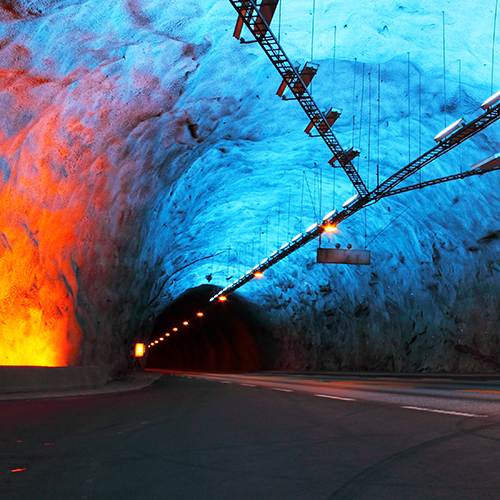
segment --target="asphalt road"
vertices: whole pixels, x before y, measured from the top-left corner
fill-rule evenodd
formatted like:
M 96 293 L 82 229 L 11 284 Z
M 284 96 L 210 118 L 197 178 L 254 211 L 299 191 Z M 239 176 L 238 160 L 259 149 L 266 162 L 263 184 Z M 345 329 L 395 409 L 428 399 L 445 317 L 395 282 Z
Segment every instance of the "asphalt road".
M 500 380 L 455 378 L 322 376 L 300 375 L 220 375 L 176 373 L 163 376 L 149 388 L 121 394 L 59 399 L 0 402 L 0 499 L 170 499 L 174 500 L 319 499 L 475 499 L 500 499 Z

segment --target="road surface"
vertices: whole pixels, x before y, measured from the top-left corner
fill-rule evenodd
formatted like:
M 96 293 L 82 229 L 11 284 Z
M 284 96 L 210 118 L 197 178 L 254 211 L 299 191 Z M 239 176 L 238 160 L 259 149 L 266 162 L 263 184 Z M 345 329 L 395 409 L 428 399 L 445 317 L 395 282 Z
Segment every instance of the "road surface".
M 268 500 L 339 499 L 353 500 L 384 499 L 500 499 L 500 380 L 482 378 L 354 376 L 250 374 L 246 375 L 176 373 L 167 373 L 149 388 L 121 394 L 40 400 L 0 402 L 0 496 L 1 500 L 76 499 Z

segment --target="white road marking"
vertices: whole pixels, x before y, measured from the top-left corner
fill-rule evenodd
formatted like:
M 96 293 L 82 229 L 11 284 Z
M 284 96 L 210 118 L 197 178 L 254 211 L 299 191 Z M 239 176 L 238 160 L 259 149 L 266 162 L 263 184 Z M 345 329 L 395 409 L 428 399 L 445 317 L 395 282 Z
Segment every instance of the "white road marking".
M 328 395 L 324 394 L 315 394 L 315 396 L 325 398 L 338 400 L 349 401 L 357 401 L 353 398 L 349 398 L 337 396 Z
M 272 390 L 280 391 L 285 392 L 294 392 L 293 390 L 281 388 L 271 387 Z
M 221 383 L 228 384 L 232 384 L 232 382 L 226 381 L 220 381 Z
M 256 385 L 250 384 L 241 383 L 240 385 L 247 387 L 257 387 Z
M 452 411 L 449 411 L 437 409 L 433 409 L 420 407 L 408 406 L 402 406 L 402 408 L 406 409 L 410 409 L 420 411 L 424 411 L 436 413 L 453 415 L 460 416 L 470 417 L 483 418 L 488 417 L 488 415 L 484 415 L 468 413 Z

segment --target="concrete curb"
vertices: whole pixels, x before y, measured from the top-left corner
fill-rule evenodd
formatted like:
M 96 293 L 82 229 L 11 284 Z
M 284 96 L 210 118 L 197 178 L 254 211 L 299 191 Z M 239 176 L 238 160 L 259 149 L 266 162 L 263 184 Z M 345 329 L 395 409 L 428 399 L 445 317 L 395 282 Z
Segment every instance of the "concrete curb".
M 92 367 L 60 367 L 56 368 L 34 367 L 0 367 L 0 401 L 77 397 L 110 394 L 114 394 L 142 389 L 150 385 L 164 374 L 163 373 L 143 372 L 131 372 L 125 381 L 111 381 L 110 377 L 102 368 Z
M 104 386 L 112 379 L 105 370 L 99 367 L 79 367 L 75 366 L 63 367 L 12 366 L 0 366 L 0 394 L 19 393 L 24 393 L 40 391 L 62 391 L 89 388 L 96 388 Z

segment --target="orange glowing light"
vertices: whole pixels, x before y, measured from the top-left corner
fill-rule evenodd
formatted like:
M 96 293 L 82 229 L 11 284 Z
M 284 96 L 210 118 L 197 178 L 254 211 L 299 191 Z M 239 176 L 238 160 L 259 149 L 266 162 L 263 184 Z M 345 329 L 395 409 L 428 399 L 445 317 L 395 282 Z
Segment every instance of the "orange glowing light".
M 189 323 L 186 321 L 184 321 L 183 324 L 185 326 L 187 326 Z
M 325 232 L 336 232 L 338 230 L 337 226 L 333 225 L 325 225 L 327 226 L 323 226 Z
M 164 337 L 160 337 L 160 339 L 158 340 L 163 341 L 164 339 Z
M 262 278 L 264 275 L 264 273 L 259 271 L 260 272 L 255 272 L 254 275 L 255 278 Z
M 143 357 L 145 354 L 146 349 L 144 343 L 137 343 L 136 342 L 134 351 L 135 357 Z
M 173 328 L 173 331 L 176 332 L 178 331 L 178 328 L 174 327 L 176 328 Z
M 170 335 L 170 333 L 166 333 L 166 336 L 169 337 Z
M 227 301 L 227 297 L 222 295 L 220 296 L 219 296 L 218 300 L 222 302 Z
M 153 343 L 157 344 L 160 342 L 157 340 Z
M 11 472 L 17 472 L 24 471 L 27 469 L 25 468 L 19 468 L 17 469 L 12 469 Z
M 203 317 L 204 314 L 202 312 L 198 312 L 197 315 L 199 317 Z

